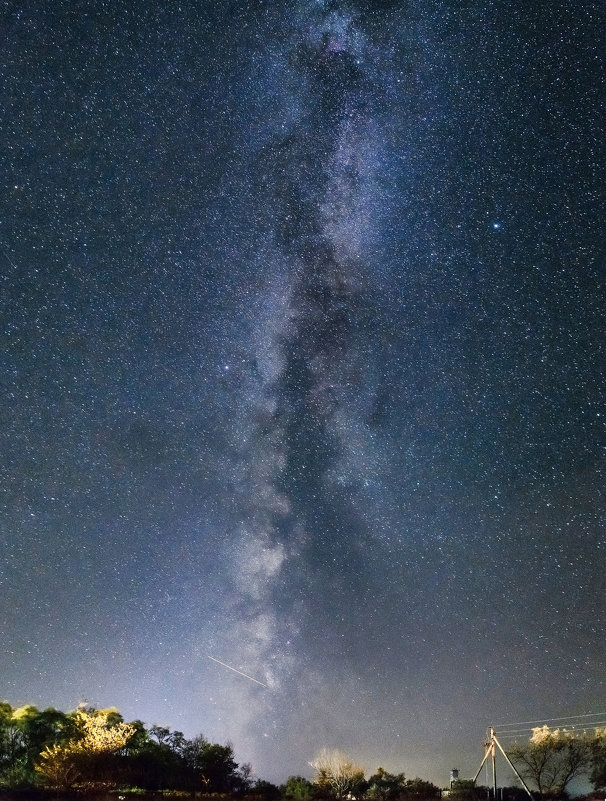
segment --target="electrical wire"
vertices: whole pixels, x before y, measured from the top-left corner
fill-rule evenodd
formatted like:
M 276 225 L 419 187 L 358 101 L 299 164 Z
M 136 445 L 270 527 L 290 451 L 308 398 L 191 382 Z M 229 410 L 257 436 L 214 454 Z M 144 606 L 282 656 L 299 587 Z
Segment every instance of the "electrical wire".
M 519 733 L 527 731 L 533 731 L 539 728 L 557 729 L 562 728 L 590 728 L 599 725 L 603 725 L 606 721 L 606 716 L 603 720 L 598 719 L 591 721 L 568 723 L 560 723 L 554 726 L 540 726 L 540 725 L 518 729 L 501 730 L 493 727 L 495 731 L 500 731 L 504 734 Z
M 562 728 L 571 735 L 579 735 L 594 734 L 598 729 L 606 727 L 606 720 L 602 721 L 597 721 L 588 725 L 570 725 Z M 531 739 L 535 729 L 533 729 L 496 733 L 501 740 L 509 742 L 516 742 L 520 740 Z
M 564 717 L 556 718 L 520 721 L 517 722 L 494 724 L 492 728 L 497 729 L 512 726 L 520 726 L 526 724 L 533 724 L 554 722 L 558 721 L 573 720 L 592 717 L 606 717 L 606 711 L 603 712 L 591 713 L 576 715 L 572 715 Z

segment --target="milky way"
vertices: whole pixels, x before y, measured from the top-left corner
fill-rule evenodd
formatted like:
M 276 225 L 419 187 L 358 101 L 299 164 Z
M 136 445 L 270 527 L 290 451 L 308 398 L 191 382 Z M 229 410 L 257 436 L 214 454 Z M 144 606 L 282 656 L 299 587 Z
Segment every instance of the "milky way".
M 365 483 L 364 461 L 372 457 L 372 441 L 365 418 L 372 413 L 375 391 L 368 337 L 372 330 L 373 298 L 377 291 L 364 241 L 369 226 L 367 211 L 377 157 L 372 111 L 372 88 L 363 69 L 364 39 L 350 15 L 311 7 L 301 9 L 292 53 L 302 87 L 297 118 L 285 135 L 273 136 L 263 150 L 265 201 L 273 210 L 267 284 L 259 301 L 266 309 L 255 329 L 255 348 L 247 355 L 253 364 L 235 429 L 243 464 L 236 462 L 235 497 L 242 520 L 228 557 L 238 572 L 233 596 L 238 599 L 237 652 L 239 664 L 254 664 L 278 692 L 296 670 L 289 648 L 311 624 L 307 619 L 321 617 L 329 647 L 335 622 L 332 611 L 342 603 L 343 582 L 354 592 L 353 574 L 363 568 L 359 545 L 373 533 L 357 507 Z M 224 647 L 234 650 L 232 630 Z M 288 689 L 297 696 L 310 692 L 304 683 L 303 691 Z M 260 711 L 248 702 L 253 718 Z M 263 700 L 273 711 L 277 704 Z M 337 638 L 332 646 L 343 647 Z
M 3 413 L 0 435 L 2 653 L 0 657 L 1 694 L 10 702 L 72 709 L 81 701 L 118 706 L 125 716 L 234 742 L 237 757 L 271 780 L 310 773 L 309 762 L 322 746 L 342 748 L 363 764 L 445 782 L 453 765 L 474 774 L 487 724 L 602 711 L 603 701 L 605 370 L 603 67 L 604 10 L 595 2 L 350 2 L 86 2 L 3 4 L 0 237 Z

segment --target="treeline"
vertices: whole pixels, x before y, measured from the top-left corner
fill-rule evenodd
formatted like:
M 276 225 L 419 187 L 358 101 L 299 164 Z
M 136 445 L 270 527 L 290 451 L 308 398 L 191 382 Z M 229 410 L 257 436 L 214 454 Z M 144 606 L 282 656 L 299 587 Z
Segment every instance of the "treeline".
M 155 792 L 169 789 L 215 793 L 241 793 L 253 786 L 250 766 L 236 764 L 232 746 L 212 743 L 201 735 L 188 739 L 181 732 L 157 725 L 147 727 L 138 719 L 127 724 L 116 709 L 99 710 L 81 707 L 69 714 L 52 708 L 40 710 L 30 705 L 14 709 L 8 703 L 0 702 L 0 790 L 47 788 L 58 790 L 106 790 L 123 787 Z
M 285 796 L 293 798 L 297 801 L 306 801 L 311 798 L 366 799 L 370 801 L 413 801 L 413 799 L 427 799 L 440 797 L 440 789 L 429 782 L 419 778 L 407 779 L 403 773 L 393 774 L 381 767 L 366 780 L 363 768 L 337 749 L 322 749 L 310 764 L 316 771 L 315 781 L 311 783 L 300 777 L 292 777 L 285 785 Z M 297 794 L 291 784 L 297 782 L 299 788 L 305 788 L 307 795 Z
M 293 775 L 280 787 L 253 777 L 251 765 L 236 763 L 232 745 L 212 743 L 201 735 L 188 739 L 181 732 L 157 725 L 147 726 L 139 720 L 126 722 L 116 709 L 96 709 L 82 706 L 68 714 L 50 707 L 42 711 L 30 705 L 17 708 L 0 701 L 0 790 L 111 791 L 126 793 L 220 794 L 234 796 L 254 796 L 261 801 L 273 801 L 282 798 L 294 801 L 313 801 L 317 799 L 356 799 L 360 801 L 415 801 L 440 797 L 440 788 L 419 778 L 407 779 L 403 773 L 393 774 L 381 768 L 367 779 L 362 767 L 337 750 L 322 749 L 309 764 L 315 771 L 314 781 Z M 509 746 L 508 757 L 538 798 L 562 798 L 572 780 L 582 777 L 590 782 L 596 790 L 606 790 L 606 729 L 595 729 L 592 733 L 545 727 L 533 728 L 530 741 Z M 454 783 L 449 792 L 450 801 L 476 801 L 487 792 L 467 779 Z M 504 789 L 501 795 L 509 801 L 521 801 L 523 791 L 514 787 Z
M 380 768 L 366 780 L 363 769 L 338 751 L 322 750 L 311 764 L 317 772 L 314 781 L 300 776 L 292 776 L 281 786 L 253 777 L 251 765 L 236 763 L 232 746 L 213 743 L 201 735 L 188 739 L 180 732 L 158 725 L 148 726 L 138 720 L 127 723 L 116 709 L 96 709 L 82 706 L 68 714 L 50 707 L 42 711 L 31 705 L 15 708 L 5 702 L 0 702 L 0 791 L 30 790 L 85 793 L 113 791 L 122 795 L 145 793 L 245 795 L 263 801 L 286 799 L 293 801 L 313 801 L 317 799 L 366 799 L 370 801 L 414 801 L 439 797 L 441 791 L 434 785 L 420 779 L 406 779 L 403 773 L 392 774 Z
M 126 722 L 117 710 L 80 707 L 69 714 L 52 708 L 41 710 L 32 705 L 16 708 L 5 702 L 0 702 L 0 790 L 51 789 L 57 791 L 118 791 L 122 793 L 157 792 L 252 795 L 265 801 L 282 798 L 297 800 L 363 798 L 369 801 L 408 801 L 439 797 L 439 788 L 420 779 L 407 780 L 403 774 L 391 774 L 380 767 L 369 779 L 365 778 L 363 770 L 338 751 L 323 750 L 311 764 L 316 770 L 315 782 L 299 776 L 292 776 L 280 787 L 253 777 L 250 764 L 237 765 L 231 744 L 214 744 L 201 735 L 188 739 L 181 732 L 157 725 L 149 726 L 138 720 Z

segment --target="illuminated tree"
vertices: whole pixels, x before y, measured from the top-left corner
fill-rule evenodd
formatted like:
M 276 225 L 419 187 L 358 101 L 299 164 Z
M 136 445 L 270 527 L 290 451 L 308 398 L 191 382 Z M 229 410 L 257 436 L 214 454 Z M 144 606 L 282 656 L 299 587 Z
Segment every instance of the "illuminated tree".
M 34 769 L 50 787 L 69 789 L 79 780 L 92 784 L 108 784 L 108 776 L 115 772 L 115 762 L 110 758 L 124 748 L 136 731 L 136 726 L 124 723 L 115 709 L 97 710 L 78 709 L 73 715 L 74 737 L 64 744 L 47 745 L 42 751 Z
M 69 747 L 57 745 L 46 746 L 35 766 L 35 769 L 43 779 L 44 784 L 54 789 L 70 789 L 80 777 L 80 772 L 74 750 Z
M 362 767 L 354 763 L 344 754 L 337 750 L 323 749 L 310 764 L 317 772 L 316 783 L 320 788 L 329 789 L 337 799 L 342 799 L 360 789 L 364 783 L 364 772 Z
M 136 732 L 136 726 L 123 722 L 115 709 L 111 708 L 104 710 L 91 710 L 77 709 L 74 718 L 75 726 L 81 736 L 77 743 L 82 751 L 94 753 L 105 752 L 116 752 L 125 747 L 129 740 Z
M 529 743 L 524 745 L 515 745 L 509 749 L 508 755 L 523 778 L 534 784 L 541 795 L 563 793 L 572 779 L 587 773 L 591 764 L 591 740 L 584 736 L 578 736 L 564 729 L 551 729 L 547 726 L 534 728 Z

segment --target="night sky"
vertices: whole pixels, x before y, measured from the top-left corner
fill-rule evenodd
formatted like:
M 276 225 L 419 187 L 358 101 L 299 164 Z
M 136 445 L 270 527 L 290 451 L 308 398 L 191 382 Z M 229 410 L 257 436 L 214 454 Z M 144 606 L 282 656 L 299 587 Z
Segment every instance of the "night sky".
M 70 710 L 82 701 L 225 743 L 263 779 L 313 773 L 307 764 L 322 746 L 339 747 L 372 771 L 378 766 L 445 784 L 452 766 L 474 775 L 487 724 L 603 711 L 606 706 L 605 636 L 606 478 L 605 92 L 606 6 L 599 0 L 45 0 L 0 2 L 0 305 L 1 311 L 0 536 L 0 698 Z M 265 687 L 220 666 L 209 655 L 255 678 Z

